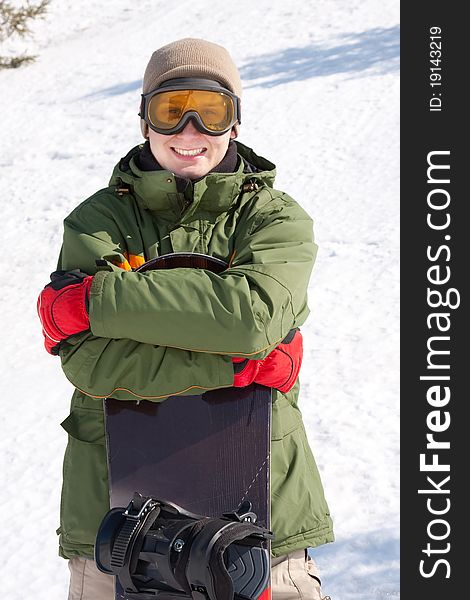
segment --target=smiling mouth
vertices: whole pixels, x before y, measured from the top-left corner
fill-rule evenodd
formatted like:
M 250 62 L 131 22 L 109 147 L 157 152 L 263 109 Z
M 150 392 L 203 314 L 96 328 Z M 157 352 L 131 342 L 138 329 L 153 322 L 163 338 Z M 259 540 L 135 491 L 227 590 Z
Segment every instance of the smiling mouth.
M 203 147 L 191 149 L 184 149 L 180 148 L 172 147 L 172 149 L 177 155 L 187 157 L 193 157 L 201 155 L 208 149 L 204 147 Z

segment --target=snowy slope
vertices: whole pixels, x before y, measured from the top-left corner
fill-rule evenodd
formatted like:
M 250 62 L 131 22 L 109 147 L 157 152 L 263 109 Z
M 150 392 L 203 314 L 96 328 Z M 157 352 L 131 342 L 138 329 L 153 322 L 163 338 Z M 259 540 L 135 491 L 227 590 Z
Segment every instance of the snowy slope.
M 337 542 L 314 550 L 324 579 L 324 591 L 335 600 L 374 600 L 399 597 L 398 295 L 399 239 L 398 185 L 399 11 L 397 0 L 331 0 L 276 2 L 239 0 L 232 5 L 205 0 L 197 2 L 129 1 L 54 0 L 46 20 L 37 23 L 28 49 L 40 55 L 36 63 L 20 69 L 0 72 L 2 254 L 7 261 L 0 295 L 2 387 L 1 436 L 2 504 L 7 510 L 0 553 L 4 599 L 60 600 L 67 597 L 67 564 L 56 555 L 62 456 L 67 437 L 58 424 L 67 416 L 71 387 L 62 374 L 58 361 L 45 353 L 35 307 L 37 295 L 55 266 L 61 240 L 63 218 L 76 204 L 107 183 L 113 164 L 141 139 L 137 114 L 142 73 L 153 49 L 185 36 L 202 37 L 226 46 L 240 67 L 244 86 L 241 140 L 278 165 L 277 187 L 291 194 L 314 217 L 316 236 L 320 248 L 310 287 L 311 316 L 303 329 L 306 348 L 301 403 L 309 438 L 320 468 L 335 525 Z

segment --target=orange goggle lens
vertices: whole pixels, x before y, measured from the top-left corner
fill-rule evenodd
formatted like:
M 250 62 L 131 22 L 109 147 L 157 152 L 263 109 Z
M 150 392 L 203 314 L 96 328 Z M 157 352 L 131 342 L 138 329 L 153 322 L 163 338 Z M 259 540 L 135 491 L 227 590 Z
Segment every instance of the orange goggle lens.
M 149 123 L 160 130 L 170 130 L 176 127 L 187 112 L 192 111 L 196 112 L 208 130 L 214 132 L 223 132 L 231 128 L 236 121 L 235 110 L 233 99 L 223 92 L 203 90 L 175 90 L 160 92 L 151 97 L 147 106 L 147 118 Z

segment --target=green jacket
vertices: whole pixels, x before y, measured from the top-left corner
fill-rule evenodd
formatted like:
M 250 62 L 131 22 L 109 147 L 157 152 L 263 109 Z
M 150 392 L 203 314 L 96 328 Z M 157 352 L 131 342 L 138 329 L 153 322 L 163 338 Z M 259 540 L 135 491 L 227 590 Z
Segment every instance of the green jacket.
M 101 398 L 164 400 L 168 395 L 198 394 L 205 390 L 232 386 L 234 377 L 231 355 L 262 359 L 295 327 L 302 326 L 308 314 L 307 287 L 316 252 L 310 216 L 288 195 L 273 189 L 275 166 L 238 142 L 239 166 L 235 173 L 210 173 L 179 194 L 173 174 L 167 171 L 140 171 L 134 157 L 141 147 L 134 148 L 115 168 L 109 185 L 80 204 L 64 221 L 64 238 L 58 267 L 67 270 L 79 268 L 94 276 L 89 308 L 90 331 L 70 337 L 60 350 L 63 372 L 75 387 L 70 414 L 62 424 L 69 436 L 65 457 L 61 507 L 60 554 L 67 558 L 77 555 L 92 556 L 97 527 L 109 507 L 103 415 Z M 333 541 L 332 524 L 315 461 L 309 448 L 297 402 L 299 383 L 288 393 L 273 392 L 271 501 L 274 556 Z M 131 270 L 158 255 L 183 251 L 207 253 L 230 262 L 230 269 L 219 275 L 203 270 L 176 269 L 138 273 Z

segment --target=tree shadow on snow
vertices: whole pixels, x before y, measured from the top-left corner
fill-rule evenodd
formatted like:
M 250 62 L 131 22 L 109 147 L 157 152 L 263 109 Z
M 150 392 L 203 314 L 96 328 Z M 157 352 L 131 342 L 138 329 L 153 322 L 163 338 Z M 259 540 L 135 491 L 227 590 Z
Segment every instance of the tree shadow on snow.
M 96 91 L 86 95 L 82 97 L 83 99 L 88 98 L 94 98 L 98 99 L 106 97 L 119 95 L 138 90 L 140 92 L 142 84 L 142 79 L 130 82 L 118 84 L 113 86 Z
M 298 48 L 289 48 L 275 53 L 258 56 L 254 58 L 240 69 L 242 81 L 261 80 L 247 87 L 273 87 L 280 84 L 304 80 L 315 77 L 325 76 L 343 73 L 358 73 L 372 68 L 374 73 L 380 75 L 397 71 L 399 67 L 400 43 L 400 29 L 398 25 L 390 28 L 376 28 L 359 33 L 346 34 L 341 36 L 341 44 L 331 47 L 326 47 L 316 44 Z
M 289 48 L 279 52 L 257 56 L 240 68 L 240 73 L 245 88 L 262 87 L 273 87 L 280 84 L 342 73 L 354 74 L 370 69 L 375 74 L 384 74 L 398 71 L 400 50 L 400 29 L 398 25 L 390 28 L 375 28 L 361 33 L 345 34 L 341 36 L 342 43 L 331 48 L 315 44 L 299 48 Z M 130 82 L 122 83 L 87 94 L 82 98 L 101 98 L 123 94 L 141 89 L 142 79 Z M 246 82 L 258 80 L 250 86 Z
M 333 543 L 310 549 L 309 553 L 318 563 L 323 584 L 323 593 L 328 594 L 335 600 L 397 600 L 400 596 L 399 551 L 399 538 L 391 530 L 386 531 L 374 531 L 344 539 L 338 539 Z

